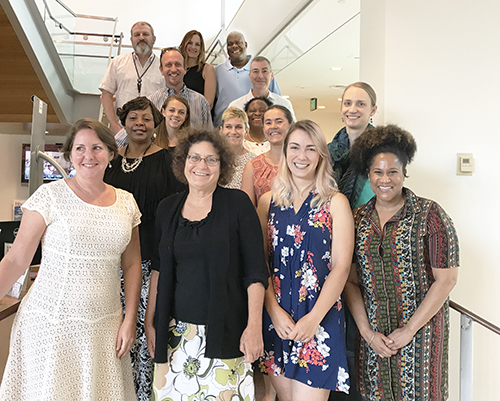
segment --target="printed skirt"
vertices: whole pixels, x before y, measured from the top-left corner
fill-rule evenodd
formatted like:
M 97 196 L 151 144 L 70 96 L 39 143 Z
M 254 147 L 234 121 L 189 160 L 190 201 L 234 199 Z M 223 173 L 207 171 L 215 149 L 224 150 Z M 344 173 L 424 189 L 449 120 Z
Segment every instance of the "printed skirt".
M 181 322 L 176 322 L 172 320 L 170 328 L 171 335 L 169 340 L 168 363 L 155 364 L 155 368 L 153 384 L 153 400 L 157 401 L 198 400 L 235 400 L 254 401 L 254 394 L 253 373 L 251 364 L 244 361 L 244 357 L 229 359 L 205 358 L 206 343 L 205 326 Z

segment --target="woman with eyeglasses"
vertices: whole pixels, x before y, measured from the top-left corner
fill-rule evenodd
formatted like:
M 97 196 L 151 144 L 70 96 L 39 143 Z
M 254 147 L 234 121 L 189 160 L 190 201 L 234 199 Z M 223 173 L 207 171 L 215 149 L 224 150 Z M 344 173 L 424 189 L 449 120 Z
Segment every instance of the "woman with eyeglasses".
M 264 257 L 262 233 L 256 211 L 245 193 L 239 190 L 221 187 L 229 182 L 233 171 L 234 157 L 225 139 L 217 132 L 193 131 L 179 141 L 174 154 L 173 171 L 177 178 L 188 185 L 188 190 L 170 197 L 161 202 L 157 210 L 155 243 L 158 250 L 154 258 L 145 324 L 149 350 L 155 361 L 154 391 L 157 399 L 254 399 L 254 389 L 251 363 L 263 354 L 262 313 L 264 294 L 269 275 Z
M 356 352 L 358 389 L 364 400 L 382 400 L 443 401 L 448 398 L 448 360 L 449 316 L 448 295 L 457 282 L 459 259 L 458 238 L 451 219 L 436 202 L 417 196 L 404 185 L 408 165 L 416 153 L 416 144 L 412 135 L 393 124 L 369 129 L 359 136 L 350 151 L 354 171 L 367 177 L 375 196 L 367 203 L 354 210 L 355 232 L 355 260 L 344 292 L 358 328 Z

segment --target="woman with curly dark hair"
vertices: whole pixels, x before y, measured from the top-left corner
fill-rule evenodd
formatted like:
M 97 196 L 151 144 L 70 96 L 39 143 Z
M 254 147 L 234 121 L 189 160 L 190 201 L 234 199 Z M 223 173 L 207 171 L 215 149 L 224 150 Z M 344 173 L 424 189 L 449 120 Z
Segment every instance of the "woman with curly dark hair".
M 253 98 L 244 105 L 244 110 L 247 114 L 249 123 L 249 129 L 244 139 L 244 147 L 249 151 L 257 155 L 264 153 L 270 150 L 270 145 L 264 133 L 264 128 L 263 117 L 266 110 L 273 105 L 271 101 L 262 96 L 262 97 Z
M 264 293 L 269 276 L 264 257 L 262 232 L 256 212 L 247 195 L 240 190 L 221 187 L 230 181 L 234 168 L 234 157 L 226 140 L 217 132 L 193 131 L 180 141 L 174 153 L 173 170 L 179 180 L 188 184 L 188 190 L 161 201 L 157 211 L 155 243 L 159 252 L 154 258 L 146 320 L 146 329 L 149 350 L 155 361 L 155 378 L 154 387 L 157 398 L 178 400 L 191 398 L 224 399 L 254 399 L 253 377 L 251 363 L 263 354 L 262 315 Z
M 411 162 L 416 151 L 416 144 L 411 134 L 393 124 L 366 130 L 351 147 L 351 158 L 355 172 L 367 176 L 375 196 L 367 203 L 354 210 L 354 217 L 356 230 L 355 259 L 345 291 L 349 307 L 359 329 L 357 341 L 357 373 L 358 389 L 365 400 L 401 400 L 437 401 L 447 399 L 448 349 L 449 318 L 448 313 L 448 296 L 457 281 L 459 258 L 458 239 L 451 219 L 436 202 L 417 196 L 404 186 L 407 165 Z

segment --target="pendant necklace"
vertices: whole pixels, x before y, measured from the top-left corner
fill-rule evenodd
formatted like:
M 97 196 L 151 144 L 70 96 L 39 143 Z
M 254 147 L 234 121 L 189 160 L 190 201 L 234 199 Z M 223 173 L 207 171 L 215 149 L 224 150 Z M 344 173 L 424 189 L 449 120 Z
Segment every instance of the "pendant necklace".
M 137 80 L 137 87 L 139 97 L 141 94 L 142 83 L 142 79 L 143 77 L 151 66 L 154 60 L 155 56 L 153 53 L 153 56 L 145 69 L 142 74 L 139 74 L 139 72 L 136 64 L 136 60 L 134 59 L 133 58 L 134 64 L 134 65 L 138 79 Z
M 134 161 L 130 163 L 127 160 L 126 155 L 128 151 L 129 145 L 127 144 L 122 160 L 121 167 L 123 172 L 126 173 L 130 173 L 136 170 L 141 163 L 143 159 L 143 158 L 151 146 L 152 146 L 153 142 L 151 142 L 149 146 L 145 149 L 144 153 L 140 157 L 136 158 L 134 158 Z

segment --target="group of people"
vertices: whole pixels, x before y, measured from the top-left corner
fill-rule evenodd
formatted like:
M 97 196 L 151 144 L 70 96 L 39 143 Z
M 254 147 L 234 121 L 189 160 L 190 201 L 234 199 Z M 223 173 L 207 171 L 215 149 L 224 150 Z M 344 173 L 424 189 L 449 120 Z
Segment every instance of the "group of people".
M 261 56 L 253 57 L 247 54 L 247 44 L 243 35 L 239 32 L 231 32 L 227 38 L 227 48 L 228 60 L 215 68 L 206 61 L 205 45 L 202 34 L 195 30 L 189 31 L 183 38 L 179 47 L 172 46 L 162 49 L 159 58 L 154 54 L 153 47 L 156 40 L 153 27 L 145 21 L 140 21 L 131 26 L 131 40 L 134 52 L 117 56 L 110 63 L 100 85 L 102 105 L 118 144 L 125 145 L 128 141 L 124 128 L 115 117 L 115 111 L 128 101 L 139 96 L 147 96 L 159 110 L 165 107 L 164 103 L 170 95 L 178 95 L 186 100 L 191 110 L 191 127 L 198 129 L 208 129 L 221 126 L 223 112 L 231 105 L 243 109 L 248 101 L 256 97 L 264 97 L 274 104 L 279 104 L 289 108 L 294 117 L 292 103 L 282 96 L 273 74 L 269 60 Z
M 81 119 L 69 130 L 63 154 L 74 165 L 76 176 L 41 186 L 23 205 L 24 214 L 16 241 L 0 263 L 0 297 L 27 268 L 40 240 L 44 251 L 38 276 L 19 308 L 12 330 L 10 354 L 0 389 L 0 400 L 185 400 L 190 399 L 251 400 L 255 398 L 254 375 L 265 375 L 259 390 L 268 401 L 278 396 L 280 401 L 355 399 L 371 400 L 445 400 L 447 395 L 448 295 L 457 281 L 458 239 L 451 219 L 437 203 L 417 196 L 403 184 L 416 150 L 415 139 L 397 125 L 373 127 L 369 121 L 377 109 L 375 91 L 363 81 L 349 85 L 343 93 L 341 111 L 345 125 L 328 146 L 321 128 L 311 120 L 296 120 L 290 103 L 270 92 L 273 79 L 269 62 L 259 56 L 250 61 L 243 36 L 234 32 L 227 37 L 228 61 L 215 69 L 205 62 L 203 38 L 199 32 L 189 31 L 179 48 L 164 48 L 159 61 L 151 52 L 155 33 L 150 25 L 140 21 L 131 28 L 134 53 L 114 59 L 101 85 L 103 106 L 108 116 L 114 116 L 113 94 L 116 98 L 118 120 L 110 119 L 110 128 L 92 119 Z M 249 92 L 234 98 L 235 89 L 227 83 L 248 67 Z M 135 88 L 127 95 L 122 93 L 120 74 L 128 75 Z M 154 66 L 162 75 L 161 89 L 152 90 Z M 217 130 L 213 130 L 210 108 L 214 107 Z M 190 90 L 187 81 L 198 87 Z

